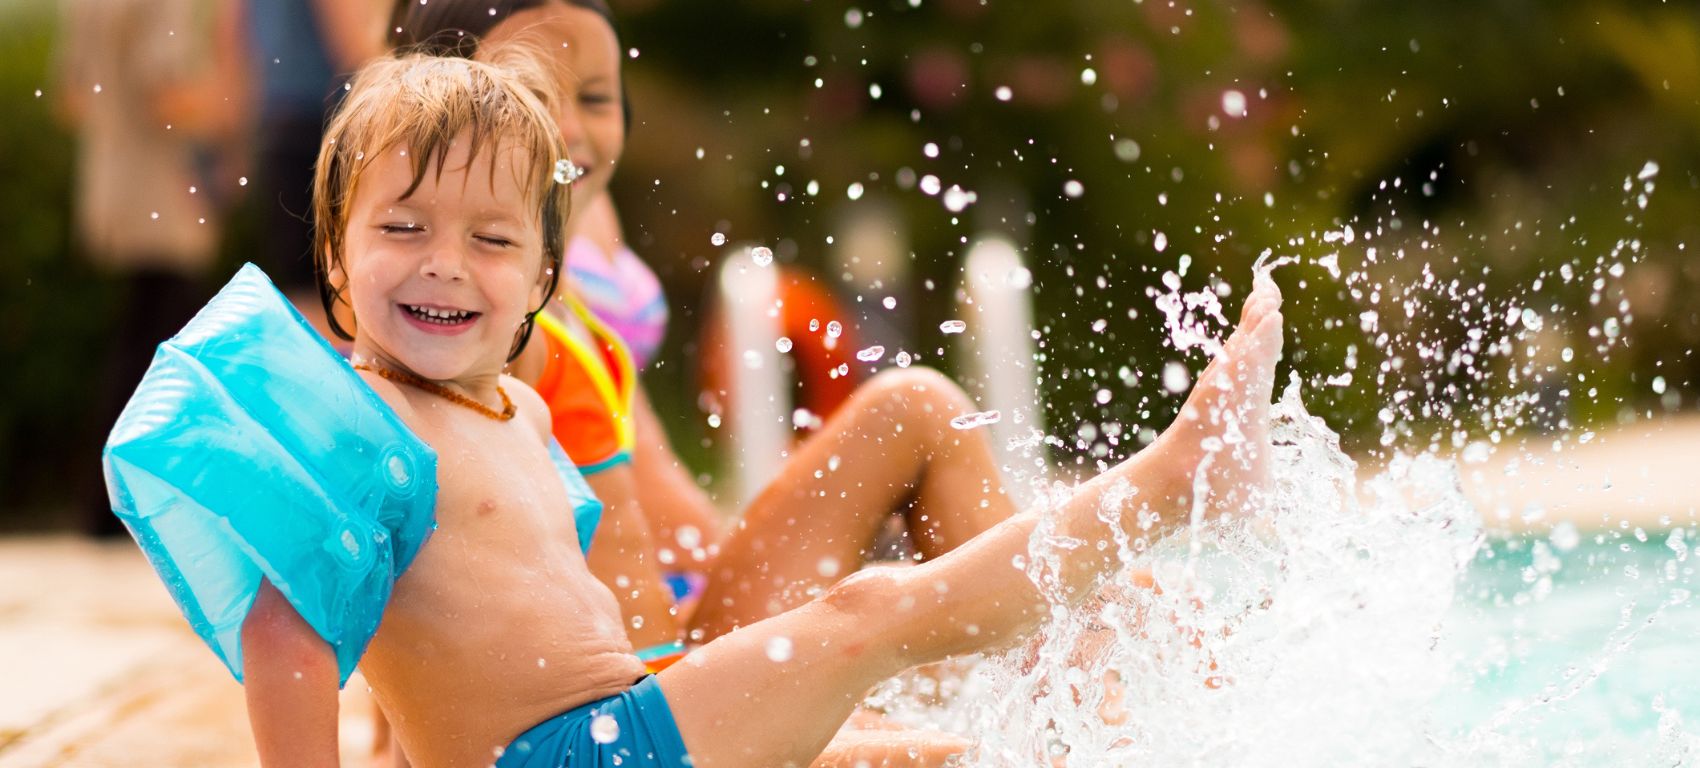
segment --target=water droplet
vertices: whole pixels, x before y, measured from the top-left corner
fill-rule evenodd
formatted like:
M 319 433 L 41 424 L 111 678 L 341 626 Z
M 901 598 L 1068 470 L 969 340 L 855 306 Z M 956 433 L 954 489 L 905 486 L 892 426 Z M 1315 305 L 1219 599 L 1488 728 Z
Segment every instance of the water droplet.
M 248 179 L 245 175 L 239 178 L 239 186 L 248 186 Z
M 1141 157 L 1141 146 L 1135 141 L 1128 138 L 1123 138 L 1116 141 L 1112 147 L 1117 160 L 1128 163 L 1136 162 Z
M 922 177 L 919 183 L 920 188 L 925 195 L 934 196 L 938 195 L 942 188 L 942 184 L 938 177 L 931 174 Z
M 593 718 L 590 727 L 590 734 L 596 743 L 605 745 L 612 744 L 620 738 L 620 726 L 613 716 L 602 714 Z
M 828 322 L 826 328 L 826 334 L 827 338 L 836 339 L 842 335 L 843 328 L 839 321 L 834 320 Z
M 1573 524 L 1568 521 L 1561 521 L 1552 527 L 1548 540 L 1555 549 L 1562 552 L 1574 549 L 1580 542 L 1580 534 Z
M 569 184 L 584 176 L 584 170 L 568 159 L 563 158 L 557 161 L 553 174 L 553 180 L 558 184 Z
M 845 12 L 844 20 L 847 27 L 854 29 L 860 28 L 865 18 L 864 12 L 856 8 L 851 8 Z
M 1185 365 L 1177 361 L 1168 361 L 1164 366 L 1161 376 L 1162 387 L 1170 393 L 1177 394 L 1185 392 L 1191 386 L 1191 376 Z
M 1656 177 L 1660 170 L 1659 166 L 1655 161 L 1649 160 L 1637 174 L 1637 180 L 1647 180 Z
M 675 538 L 680 547 L 686 550 L 694 550 L 702 546 L 702 532 L 694 526 L 684 525 L 678 528 L 675 533 Z
M 1168 244 L 1168 240 L 1165 233 L 1159 231 L 1155 233 L 1153 241 L 1153 248 L 1158 252 L 1162 252 L 1166 250 Z
M 1064 194 L 1070 198 L 1078 198 L 1082 196 L 1084 192 L 1084 187 L 1082 183 L 1077 180 L 1068 180 L 1063 187 Z
M 720 232 L 714 232 L 711 237 L 711 243 L 716 246 L 723 246 L 727 240 L 726 235 Z
M 1221 99 L 1223 112 L 1230 117 L 1237 118 L 1244 118 L 1247 113 L 1247 99 L 1241 91 L 1231 89 L 1224 92 Z
M 858 200 L 864 195 L 865 189 L 863 185 L 857 181 L 849 185 L 847 189 L 847 198 L 853 201 Z
M 886 349 L 880 345 L 874 345 L 856 352 L 857 359 L 864 362 L 873 362 L 877 361 L 883 357 Z
M 710 429 L 717 429 L 722 425 L 722 420 L 719 414 L 710 413 L 705 421 Z
M 941 323 L 939 327 L 941 332 L 948 335 L 953 334 L 959 334 L 964 332 L 967 326 L 965 322 L 960 320 L 948 320 Z
M 947 210 L 953 213 L 961 213 L 969 205 L 977 201 L 977 194 L 973 192 L 964 190 L 959 186 L 953 185 L 943 194 L 942 201 Z
M 753 262 L 759 266 L 765 267 L 771 264 L 773 260 L 773 253 L 771 249 L 765 246 L 757 246 L 751 249 L 750 254 Z
M 998 86 L 995 90 L 994 94 L 997 100 L 1001 102 L 1007 102 L 1011 100 L 1013 96 L 1012 90 L 1007 86 Z
M 837 559 L 830 557 L 824 557 L 817 562 L 817 573 L 821 576 L 827 578 L 832 578 L 837 576 L 841 567 Z
M 1091 86 L 1096 83 L 1098 77 L 1096 72 L 1092 67 L 1087 67 L 1081 71 L 1080 79 L 1083 85 Z
M 817 332 L 820 328 L 819 319 L 811 318 L 808 325 L 809 332 Z
M 882 304 L 886 310 L 893 310 L 896 306 L 896 297 L 888 296 L 883 299 Z
M 912 364 L 912 357 L 907 351 L 899 351 L 895 357 L 894 362 L 901 368 L 905 368 Z
M 997 423 L 1001 420 L 1001 412 L 997 410 L 984 411 L 967 413 L 953 418 L 950 423 L 953 428 L 960 430 L 966 430 Z
M 1010 286 L 1019 290 L 1024 290 L 1032 286 L 1032 272 L 1024 267 L 1017 267 L 1009 272 L 1007 278 Z
M 794 648 L 792 640 L 784 636 L 775 636 L 768 639 L 765 644 L 765 651 L 767 658 L 776 663 L 783 663 L 788 661 L 793 657 Z
M 778 352 L 783 353 L 787 353 L 791 351 L 793 347 L 793 342 L 787 337 L 781 336 L 775 342 L 775 346 Z

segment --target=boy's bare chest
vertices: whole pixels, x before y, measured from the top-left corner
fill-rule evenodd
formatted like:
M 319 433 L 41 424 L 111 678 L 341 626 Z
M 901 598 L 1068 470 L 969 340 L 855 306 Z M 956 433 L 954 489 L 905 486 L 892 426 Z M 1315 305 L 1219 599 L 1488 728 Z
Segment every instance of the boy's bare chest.
M 438 449 L 438 495 L 437 512 L 439 528 L 451 527 L 465 534 L 477 529 L 520 534 L 551 534 L 556 526 L 550 524 L 568 504 L 563 487 L 546 455 L 528 455 L 532 452 L 503 450 Z

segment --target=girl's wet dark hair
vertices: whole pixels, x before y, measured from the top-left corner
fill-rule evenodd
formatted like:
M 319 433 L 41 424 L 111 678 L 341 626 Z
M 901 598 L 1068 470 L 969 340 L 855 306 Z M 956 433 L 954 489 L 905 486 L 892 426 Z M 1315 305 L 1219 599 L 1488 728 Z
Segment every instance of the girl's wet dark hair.
M 438 56 L 474 57 L 482 40 L 498 25 L 516 13 L 557 4 L 589 10 L 601 16 L 619 36 L 611 9 L 604 0 L 436 0 L 426 3 L 415 0 L 397 0 L 392 10 L 389 37 L 392 49 Z M 629 132 L 632 123 L 631 103 L 626 93 L 624 78 L 621 78 L 621 108 L 625 129 Z

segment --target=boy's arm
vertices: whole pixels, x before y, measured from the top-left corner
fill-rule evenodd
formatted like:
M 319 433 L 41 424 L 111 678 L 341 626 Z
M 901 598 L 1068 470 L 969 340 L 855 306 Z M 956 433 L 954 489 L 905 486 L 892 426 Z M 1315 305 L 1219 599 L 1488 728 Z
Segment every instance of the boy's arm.
M 338 664 L 333 650 L 269 582 L 262 582 L 259 594 L 242 627 L 243 673 L 250 721 L 262 766 L 338 766 Z

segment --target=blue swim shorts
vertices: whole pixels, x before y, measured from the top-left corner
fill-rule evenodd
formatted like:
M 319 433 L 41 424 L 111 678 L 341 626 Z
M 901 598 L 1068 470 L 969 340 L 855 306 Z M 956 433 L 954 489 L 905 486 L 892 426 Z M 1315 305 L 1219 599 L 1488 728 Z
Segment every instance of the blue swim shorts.
M 515 739 L 497 760 L 496 768 L 683 768 L 692 764 L 670 709 L 655 676 L 645 677 L 623 693 L 579 707 L 540 723 Z

